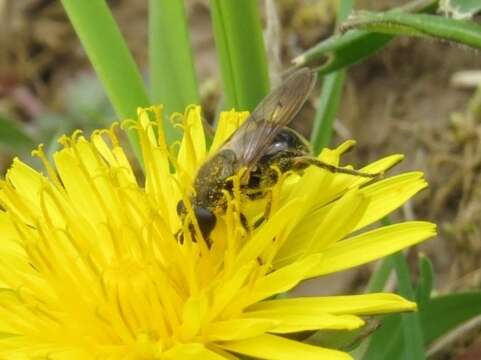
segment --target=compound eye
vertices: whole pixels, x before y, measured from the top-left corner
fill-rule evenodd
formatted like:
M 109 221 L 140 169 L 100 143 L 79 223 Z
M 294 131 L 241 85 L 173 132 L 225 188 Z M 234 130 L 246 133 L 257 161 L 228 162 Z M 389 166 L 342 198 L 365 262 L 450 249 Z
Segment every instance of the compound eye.
M 205 239 L 207 240 L 211 231 L 212 231 L 215 226 L 216 222 L 216 218 L 212 211 L 206 208 L 200 207 L 195 207 L 194 212 L 199 225 L 199 227 L 204 238 Z

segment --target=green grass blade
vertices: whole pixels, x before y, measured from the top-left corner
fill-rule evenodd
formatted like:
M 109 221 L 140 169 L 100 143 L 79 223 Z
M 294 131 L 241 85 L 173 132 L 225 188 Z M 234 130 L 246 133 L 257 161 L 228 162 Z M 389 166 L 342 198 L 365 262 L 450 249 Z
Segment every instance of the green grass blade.
M 470 46 L 479 49 L 481 48 L 481 25 L 470 21 L 462 21 L 435 15 L 423 14 L 411 14 L 395 12 L 390 13 L 366 13 L 353 17 L 343 25 L 343 30 L 358 29 L 385 34 L 400 35 L 420 37 L 431 37 L 443 40 L 451 41 Z
M 424 350 L 423 334 L 420 319 L 419 313 L 401 314 L 401 320 L 404 342 L 405 344 L 404 351 L 408 359 L 419 360 L 425 359 Z M 408 266 L 404 256 L 401 252 L 394 255 L 394 268 L 395 268 L 398 280 L 398 289 L 400 294 L 406 298 L 414 301 L 415 299 L 414 291 L 412 287 Z
M 151 98 L 153 103 L 164 104 L 166 119 L 172 112 L 183 112 L 186 106 L 190 104 L 199 104 L 200 100 L 186 20 L 185 10 L 183 0 L 149 0 L 149 54 L 150 76 Z M 167 120 L 165 124 L 166 138 L 169 143 L 180 136 L 180 132 L 174 130 Z
M 323 81 L 321 90 L 320 101 L 314 120 L 313 127 L 311 134 L 311 142 L 314 154 L 318 154 L 323 148 L 329 145 L 332 136 L 333 124 L 337 114 L 341 99 L 345 76 L 345 70 L 340 70 L 326 76 Z
M 418 284 L 416 290 L 416 300 L 418 304 L 419 308 L 423 308 L 429 301 L 430 299 L 434 281 L 434 271 L 433 266 L 429 258 L 422 254 L 419 258 L 419 277 Z
M 332 135 L 333 129 L 333 125 L 340 103 L 345 77 L 345 70 L 339 70 L 337 72 L 327 75 L 323 81 L 320 97 L 320 102 L 314 119 L 313 128 L 311 132 L 311 142 L 314 153 L 317 154 L 325 147 L 329 145 Z M 352 9 L 353 5 L 353 0 L 346 0 L 339 3 L 338 18 L 338 22 L 342 21 L 348 16 Z
M 362 360 L 379 360 L 388 359 L 392 360 L 413 359 L 425 359 L 424 350 L 424 335 L 422 329 L 419 313 L 408 313 L 406 314 L 394 314 L 383 317 L 382 322 L 382 326 L 372 336 L 365 354 Z M 410 300 L 414 300 L 414 291 L 412 287 L 409 272 L 405 258 L 403 254 L 399 252 L 390 256 L 384 260 L 385 264 L 389 260 L 396 272 L 398 280 L 398 290 L 401 295 Z
M 425 346 L 428 346 L 466 322 L 480 315 L 481 313 L 481 292 L 475 292 L 452 294 L 431 298 L 419 312 L 424 340 Z M 364 360 L 382 360 L 386 359 L 395 360 L 401 360 L 405 359 L 405 341 L 402 331 L 401 315 L 391 315 L 384 317 L 382 327 L 374 333 Z
M 389 315 L 383 317 L 381 321 L 381 327 L 376 331 L 374 333 L 369 340 L 368 349 L 362 357 L 363 360 L 383 360 L 387 359 L 392 360 L 399 360 L 404 359 L 404 353 L 403 349 L 404 341 L 403 335 L 401 329 L 401 315 L 397 314 Z
M 210 5 L 216 46 L 224 87 L 226 109 L 234 108 L 240 110 L 253 110 L 262 98 L 268 93 L 269 87 L 266 56 L 263 40 L 258 4 L 256 0 L 233 1 L 217 0 L 211 0 Z
M 150 102 L 139 71 L 112 15 L 104 0 L 89 1 L 69 0 L 61 0 L 64 8 L 95 70 L 98 75 L 117 114 L 121 118 L 137 118 L 136 110 L 140 106 L 148 106 Z M 134 132 L 130 132 L 129 137 L 137 151 L 138 145 Z
M 353 30 L 341 35 L 337 34 L 321 42 L 298 57 L 294 59 L 294 63 L 299 66 L 306 65 L 324 58 L 325 62 L 320 68 L 320 74 L 326 74 L 359 62 L 367 58 L 384 47 L 395 35 L 371 33 L 366 31 L 357 30 Z M 436 10 L 437 6 L 437 0 L 432 0 L 422 1 L 416 0 L 400 8 L 391 11 L 420 12 L 432 12 Z
M 425 340 L 426 344 L 430 344 L 434 341 L 463 323 L 481 314 L 481 291 L 476 292 L 452 294 L 442 296 L 431 299 L 423 311 L 420 313 L 423 325 L 423 331 L 425 335 Z
M 363 360 L 378 360 L 385 359 L 400 360 L 406 357 L 414 359 L 424 359 L 423 334 L 418 312 L 409 314 L 396 314 L 385 316 L 382 321 L 382 325 L 369 340 L 369 344 L 365 345 Z M 398 290 L 401 295 L 410 300 L 414 301 L 415 295 L 412 285 L 406 261 L 404 255 L 400 252 L 388 256 L 384 259 L 380 266 L 372 276 L 367 288 L 367 292 L 377 292 L 382 291 L 392 270 L 395 269 L 398 279 Z M 392 224 L 388 216 L 380 221 L 385 226 Z M 399 344 L 404 344 L 400 349 Z M 421 264 L 425 265 L 425 261 Z
M 0 115 L 0 146 L 5 148 L 16 153 L 20 153 L 31 150 L 35 147 L 36 143 L 22 128 L 20 123 L 9 119 L 3 115 Z
M 393 268 L 393 259 L 391 255 L 381 260 L 381 264 L 376 270 L 371 277 L 367 286 L 367 293 L 382 292 L 388 280 Z

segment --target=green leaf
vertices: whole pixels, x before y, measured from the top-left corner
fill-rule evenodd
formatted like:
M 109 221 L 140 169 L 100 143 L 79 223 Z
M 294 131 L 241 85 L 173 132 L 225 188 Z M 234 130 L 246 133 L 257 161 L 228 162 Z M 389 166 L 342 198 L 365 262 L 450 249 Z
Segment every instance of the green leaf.
M 452 41 L 480 49 L 481 47 L 481 26 L 473 22 L 457 20 L 434 15 L 424 14 L 410 14 L 397 12 L 381 13 L 370 13 L 366 12 L 350 18 L 343 26 L 343 30 L 358 29 L 384 34 L 414 36 L 417 37 L 431 37 L 443 40 Z
M 438 339 L 451 331 L 465 322 L 481 314 L 481 292 L 451 294 L 430 299 L 424 306 L 420 308 L 419 315 L 421 323 L 425 346 L 428 346 Z M 382 326 L 373 336 L 364 360 L 379 360 L 383 359 L 398 360 L 403 359 L 403 350 L 405 346 L 404 338 L 402 334 L 401 315 L 389 315 L 382 319 Z
M 369 281 L 367 288 L 367 293 L 381 292 L 384 288 L 388 280 L 393 268 L 393 260 L 391 255 L 381 260 L 381 264 L 372 275 Z
M 433 285 L 434 274 L 432 262 L 425 256 L 421 255 L 419 259 L 419 268 L 420 274 L 418 284 L 416 291 L 416 300 L 420 308 L 423 308 L 429 301 Z
M 315 116 L 310 140 L 312 145 L 313 153 L 318 154 L 324 147 L 328 146 L 331 140 L 333 129 L 333 124 L 337 114 L 341 99 L 345 76 L 345 70 L 340 70 L 328 75 L 324 79 L 322 85 L 319 105 Z
M 301 66 L 324 59 L 325 63 L 321 66 L 319 70 L 321 74 L 326 74 L 361 61 L 365 59 L 384 47 L 395 36 L 391 35 L 372 33 L 359 30 L 354 30 L 343 34 L 336 34 L 321 42 L 293 60 L 296 65 Z M 391 11 L 420 12 L 431 12 L 436 10 L 437 6 L 437 0 L 420 1 L 416 0 L 400 8 Z
M 441 0 L 439 6 L 439 10 L 444 13 L 456 19 L 469 19 L 481 11 L 481 2 L 478 0 Z
M 402 317 L 410 314 L 395 314 L 383 317 L 381 328 L 375 332 L 367 350 L 364 359 L 374 360 L 379 359 L 402 359 L 402 354 L 406 354 L 404 343 L 404 338 L 402 322 Z M 377 292 L 383 289 L 395 262 L 397 266 L 396 270 L 402 273 L 406 272 L 405 261 L 399 258 L 399 254 L 394 254 L 384 259 L 381 265 L 371 278 L 368 288 L 368 292 Z M 420 281 L 416 294 L 416 299 L 418 302 L 420 314 L 429 301 L 433 282 L 433 272 L 432 265 L 427 257 L 421 256 L 419 261 Z M 413 294 L 412 289 L 407 288 L 402 295 L 408 298 Z M 389 219 L 383 219 L 384 225 L 389 224 Z M 421 329 L 423 329 L 422 319 L 418 319 L 421 321 Z M 398 267 L 401 260 L 401 268 Z M 422 332 L 424 337 L 424 330 Z
M 404 342 L 405 345 L 403 350 L 408 358 L 413 360 L 420 359 L 418 360 L 425 359 L 423 343 L 423 334 L 420 321 L 419 313 L 415 312 L 416 313 L 401 314 L 401 324 Z M 414 292 L 411 283 L 408 266 L 404 255 L 400 252 L 394 255 L 394 265 L 398 280 L 398 288 L 400 295 L 410 300 L 414 300 Z
M 332 135 L 333 129 L 333 125 L 341 100 L 345 76 L 345 70 L 340 70 L 326 76 L 323 81 L 319 105 L 314 119 L 313 128 L 311 132 L 311 142 L 313 149 L 313 153 L 318 154 L 325 147 L 329 145 Z M 352 8 L 353 2 L 352 0 L 339 2 L 338 19 L 338 23 L 346 19 Z
M 262 35 L 261 23 L 257 0 L 234 1 L 210 0 L 214 34 L 224 88 L 226 109 L 234 108 L 238 110 L 253 110 L 260 101 L 268 93 L 269 87 L 266 56 Z
M 119 117 L 137 119 L 137 107 L 148 106 L 150 102 L 139 71 L 107 5 L 105 0 L 88 1 L 68 0 L 61 0 L 64 8 L 96 72 L 99 77 L 116 112 Z M 129 137 L 138 155 L 139 153 L 138 141 L 134 131 L 129 131 Z
M 403 343 L 403 336 L 401 328 L 401 315 L 388 315 L 381 318 L 381 326 L 373 335 L 370 340 L 368 348 L 362 359 L 365 360 L 383 360 L 388 359 L 393 360 L 402 359 L 403 349 L 402 347 Z M 393 356 L 395 357 L 388 357 Z
M 188 104 L 199 104 L 200 100 L 186 20 L 184 5 L 182 0 L 149 0 L 149 53 L 151 96 L 153 103 L 164 105 L 166 119 L 174 112 L 183 112 Z M 171 143 L 180 137 L 180 131 L 175 131 L 168 121 L 165 125 L 167 142 Z
M 426 344 L 430 344 L 461 324 L 481 314 L 481 291 L 478 292 L 451 294 L 431 299 L 425 307 L 420 313 L 420 315 L 423 326 L 424 339 Z
M 294 64 L 298 66 L 303 66 L 321 59 L 325 61 L 319 69 L 319 74 L 327 74 L 354 64 L 367 58 L 384 47 L 395 36 L 380 34 L 370 33 L 363 31 L 356 31 L 340 35 L 335 35 L 322 42 L 308 50 L 304 53 L 293 60 Z
M 36 146 L 35 142 L 22 128 L 21 123 L 9 119 L 5 116 L 0 114 L 0 146 L 3 146 L 14 152 L 19 153 L 32 150 Z

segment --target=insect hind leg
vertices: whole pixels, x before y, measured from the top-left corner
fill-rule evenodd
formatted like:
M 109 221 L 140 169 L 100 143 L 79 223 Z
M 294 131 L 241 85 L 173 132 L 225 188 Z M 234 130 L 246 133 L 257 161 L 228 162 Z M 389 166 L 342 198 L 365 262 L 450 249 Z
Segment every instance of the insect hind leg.
M 314 157 L 306 156 L 299 156 L 291 159 L 292 163 L 292 170 L 303 170 L 310 166 L 315 166 L 333 173 L 339 173 L 368 178 L 378 178 L 383 176 L 383 172 L 373 173 L 368 173 L 352 169 L 344 168 L 333 165 L 325 162 Z

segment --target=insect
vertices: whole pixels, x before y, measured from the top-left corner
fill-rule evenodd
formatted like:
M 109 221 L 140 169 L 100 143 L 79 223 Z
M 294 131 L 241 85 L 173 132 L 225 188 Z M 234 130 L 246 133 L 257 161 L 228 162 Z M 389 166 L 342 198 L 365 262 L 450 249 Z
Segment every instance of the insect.
M 192 207 L 204 239 L 208 239 L 216 223 L 216 213 L 222 212 L 226 207 L 225 191 L 232 192 L 233 186 L 232 176 L 242 171 L 241 180 L 241 192 L 252 199 L 258 199 L 266 196 L 268 188 L 273 186 L 278 180 L 279 174 L 290 170 L 299 172 L 312 165 L 334 172 L 346 173 L 359 176 L 374 177 L 378 174 L 367 174 L 334 166 L 323 162 L 312 156 L 308 142 L 299 134 L 286 126 L 295 116 L 304 104 L 316 81 L 316 73 L 307 68 L 301 68 L 290 75 L 283 83 L 264 98 L 246 120 L 216 152 L 207 159 L 197 172 L 193 185 L 194 191 L 191 197 Z M 181 218 L 185 218 L 186 210 L 184 203 L 180 201 L 177 206 L 177 210 Z

